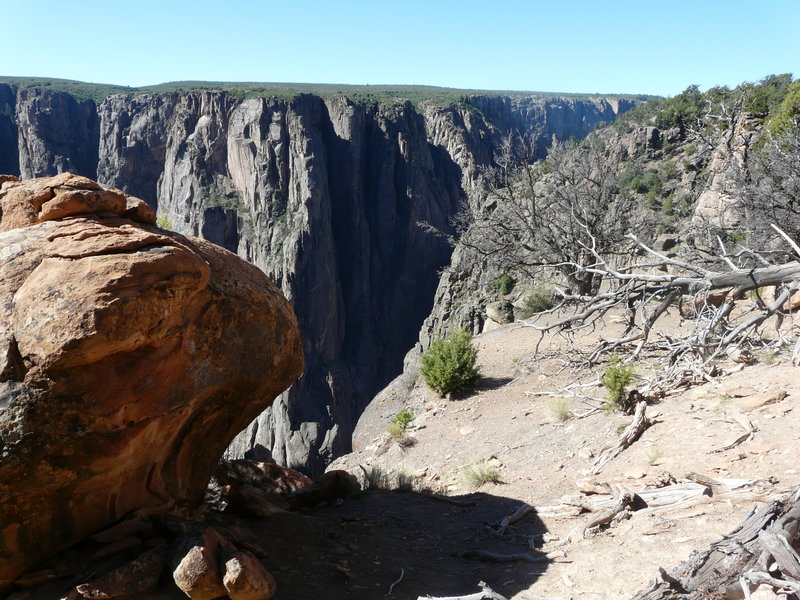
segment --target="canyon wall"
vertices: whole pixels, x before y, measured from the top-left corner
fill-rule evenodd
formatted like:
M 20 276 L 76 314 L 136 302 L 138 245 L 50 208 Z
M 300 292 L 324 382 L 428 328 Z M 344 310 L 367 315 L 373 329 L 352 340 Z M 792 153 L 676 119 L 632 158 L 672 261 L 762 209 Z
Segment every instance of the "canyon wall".
M 303 377 L 240 435 L 227 452 L 230 457 L 268 452 L 279 462 L 317 475 L 332 458 L 348 451 L 355 421 L 374 394 L 401 371 L 404 354 L 416 343 L 420 327 L 432 307 L 440 270 L 448 264 L 452 250 L 446 239 L 418 226 L 423 221 L 446 233 L 452 233 L 450 219 L 465 202 L 481 202 L 481 169 L 489 164 L 504 136 L 513 130 L 530 134 L 542 156 L 553 139 L 585 136 L 600 121 L 609 121 L 633 104 L 627 100 L 476 96 L 445 106 L 404 102 L 381 104 L 303 94 L 290 99 L 268 98 L 239 99 L 224 92 L 189 92 L 149 95 L 110 96 L 98 105 L 90 100 L 80 102 L 67 94 L 11 88 L 0 83 L 0 166 L 25 178 L 71 170 L 140 197 L 157 209 L 160 224 L 180 233 L 198 235 L 234 251 L 274 278 L 294 307 L 303 336 L 306 367 Z

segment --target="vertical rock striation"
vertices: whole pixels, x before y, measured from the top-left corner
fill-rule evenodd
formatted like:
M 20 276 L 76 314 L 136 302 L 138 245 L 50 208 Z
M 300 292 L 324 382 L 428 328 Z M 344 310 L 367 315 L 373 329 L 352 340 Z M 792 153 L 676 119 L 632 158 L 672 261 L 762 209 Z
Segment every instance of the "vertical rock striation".
M 368 103 L 303 94 L 290 99 L 266 98 L 239 99 L 220 91 L 133 96 L 111 96 L 97 107 L 96 161 L 91 168 L 71 167 L 102 182 L 143 198 L 158 211 L 161 224 L 183 234 L 197 235 L 238 253 L 273 278 L 293 304 L 303 336 L 306 365 L 304 376 L 241 434 L 227 452 L 234 458 L 262 445 L 281 463 L 316 474 L 334 457 L 349 450 L 355 420 L 374 394 L 401 370 L 404 354 L 416 343 L 420 326 L 431 309 L 440 271 L 449 261 L 452 248 L 442 239 L 417 226 L 422 221 L 451 234 L 450 219 L 465 202 L 481 202 L 480 169 L 489 164 L 504 135 L 521 130 L 535 139 L 537 151 L 544 153 L 552 140 L 584 135 L 602 120 L 609 121 L 632 104 L 625 101 L 476 97 L 448 106 Z M 52 94 L 20 91 L 17 100 L 22 174 L 37 174 L 77 164 L 79 140 L 91 138 L 90 118 L 80 118 L 82 104 Z M 45 124 L 53 122 L 63 110 L 61 131 L 75 131 L 73 146 L 66 148 Z
M 19 175 L 19 157 L 17 144 L 18 136 L 18 130 L 15 119 L 16 97 L 14 89 L 7 84 L 0 84 L 0 173 L 4 174 Z
M 79 101 L 66 92 L 50 92 L 33 89 L 19 88 L 16 100 L 16 116 L 18 127 L 19 168 L 22 178 L 50 176 L 65 172 L 73 172 L 96 179 L 98 157 L 99 121 L 95 103 L 91 100 Z

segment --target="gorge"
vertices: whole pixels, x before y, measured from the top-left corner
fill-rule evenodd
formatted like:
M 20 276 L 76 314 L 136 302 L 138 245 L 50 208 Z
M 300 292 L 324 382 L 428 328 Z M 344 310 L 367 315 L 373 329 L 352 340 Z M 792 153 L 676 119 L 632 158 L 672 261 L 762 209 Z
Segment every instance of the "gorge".
M 593 97 L 576 99 L 539 96 L 468 96 L 449 102 L 372 102 L 335 95 L 298 94 L 287 97 L 246 97 L 220 90 L 113 95 L 97 102 L 61 92 L 0 83 L 0 172 L 31 178 L 71 171 L 142 198 L 157 211 L 160 225 L 179 233 L 200 236 L 237 253 L 271 277 L 293 305 L 303 337 L 306 372 L 232 443 L 227 456 L 264 456 L 265 448 L 277 462 L 318 475 L 332 459 L 348 451 L 356 421 L 369 400 L 401 370 L 405 353 L 417 343 L 419 329 L 432 307 L 440 270 L 448 264 L 452 250 L 445 238 L 433 235 L 417 224 L 424 222 L 452 234 L 451 219 L 464 204 L 482 201 L 481 169 L 490 164 L 507 133 L 519 132 L 532 138 L 536 153 L 543 156 L 552 141 L 585 136 L 601 121 L 610 121 L 634 105 L 633 99 Z

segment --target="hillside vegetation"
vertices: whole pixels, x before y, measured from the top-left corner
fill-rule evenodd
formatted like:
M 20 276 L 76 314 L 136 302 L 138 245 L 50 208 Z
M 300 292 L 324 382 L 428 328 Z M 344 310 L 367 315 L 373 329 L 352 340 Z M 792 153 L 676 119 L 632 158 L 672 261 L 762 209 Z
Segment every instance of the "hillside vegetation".
M 714 88 L 703 93 L 693 86 L 674 98 L 652 100 L 635 107 L 611 125 L 600 127 L 586 139 L 554 146 L 545 161 L 531 162 L 532 151 L 523 137 L 510 137 L 503 153 L 495 157 L 496 168 L 486 171 L 487 202 L 462 215 L 462 233 L 455 261 L 445 275 L 444 286 L 458 280 L 458 295 L 440 290 L 444 303 L 428 322 L 434 336 L 464 326 L 476 333 L 485 330 L 490 317 L 475 314 L 494 302 L 493 312 L 513 312 L 516 319 L 530 317 L 532 300 L 547 292 L 557 301 L 538 310 L 578 303 L 590 308 L 561 327 L 589 326 L 617 302 L 627 305 L 632 312 L 629 335 L 605 345 L 604 352 L 634 340 L 652 326 L 652 302 L 674 303 L 672 283 L 682 286 L 679 295 L 727 289 L 750 269 L 790 263 L 799 257 L 791 244 L 800 237 L 800 84 L 787 74 L 732 88 Z M 706 359 L 720 341 L 732 342 L 722 333 L 714 343 L 707 338 L 695 350 Z M 740 284 L 728 299 L 732 302 L 766 284 Z M 718 314 L 717 329 L 729 321 L 727 312 Z M 513 290 L 499 283 L 514 280 Z
M 362 102 L 391 103 L 409 101 L 415 104 L 424 101 L 430 101 L 436 104 L 447 104 L 460 101 L 469 96 L 478 95 L 519 97 L 535 96 L 583 99 L 598 97 L 646 100 L 656 97 L 644 94 L 597 94 L 465 89 L 420 85 L 365 85 L 258 82 L 222 82 L 186 81 L 170 82 L 148 86 L 134 87 L 49 78 L 0 76 L 0 82 L 16 87 L 43 89 L 66 92 L 79 99 L 91 99 L 98 103 L 112 94 L 129 94 L 164 93 L 191 91 L 224 91 L 238 98 L 265 97 L 290 98 L 303 94 L 313 94 L 325 97 L 345 96 Z

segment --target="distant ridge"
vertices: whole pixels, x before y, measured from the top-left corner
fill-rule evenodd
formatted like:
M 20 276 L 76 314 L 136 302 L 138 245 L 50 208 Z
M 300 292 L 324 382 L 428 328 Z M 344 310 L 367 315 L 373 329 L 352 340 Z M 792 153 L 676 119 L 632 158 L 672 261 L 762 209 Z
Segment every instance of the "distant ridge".
M 311 83 L 179 81 L 139 87 L 132 87 L 113 84 L 83 82 L 74 80 L 42 77 L 12 76 L 0 76 L 0 82 L 16 87 L 45 89 L 66 92 L 81 100 L 90 99 L 98 102 L 114 94 L 127 94 L 164 93 L 188 91 L 225 91 L 237 97 L 274 97 L 285 98 L 307 93 L 325 97 L 344 96 L 358 100 L 378 102 L 395 102 L 407 100 L 415 103 L 427 100 L 439 104 L 457 101 L 463 97 L 476 95 L 521 97 L 528 96 L 553 97 L 576 99 L 611 98 L 644 101 L 659 97 L 645 94 L 564 93 L 535 91 L 462 89 L 424 85 L 366 85 Z

